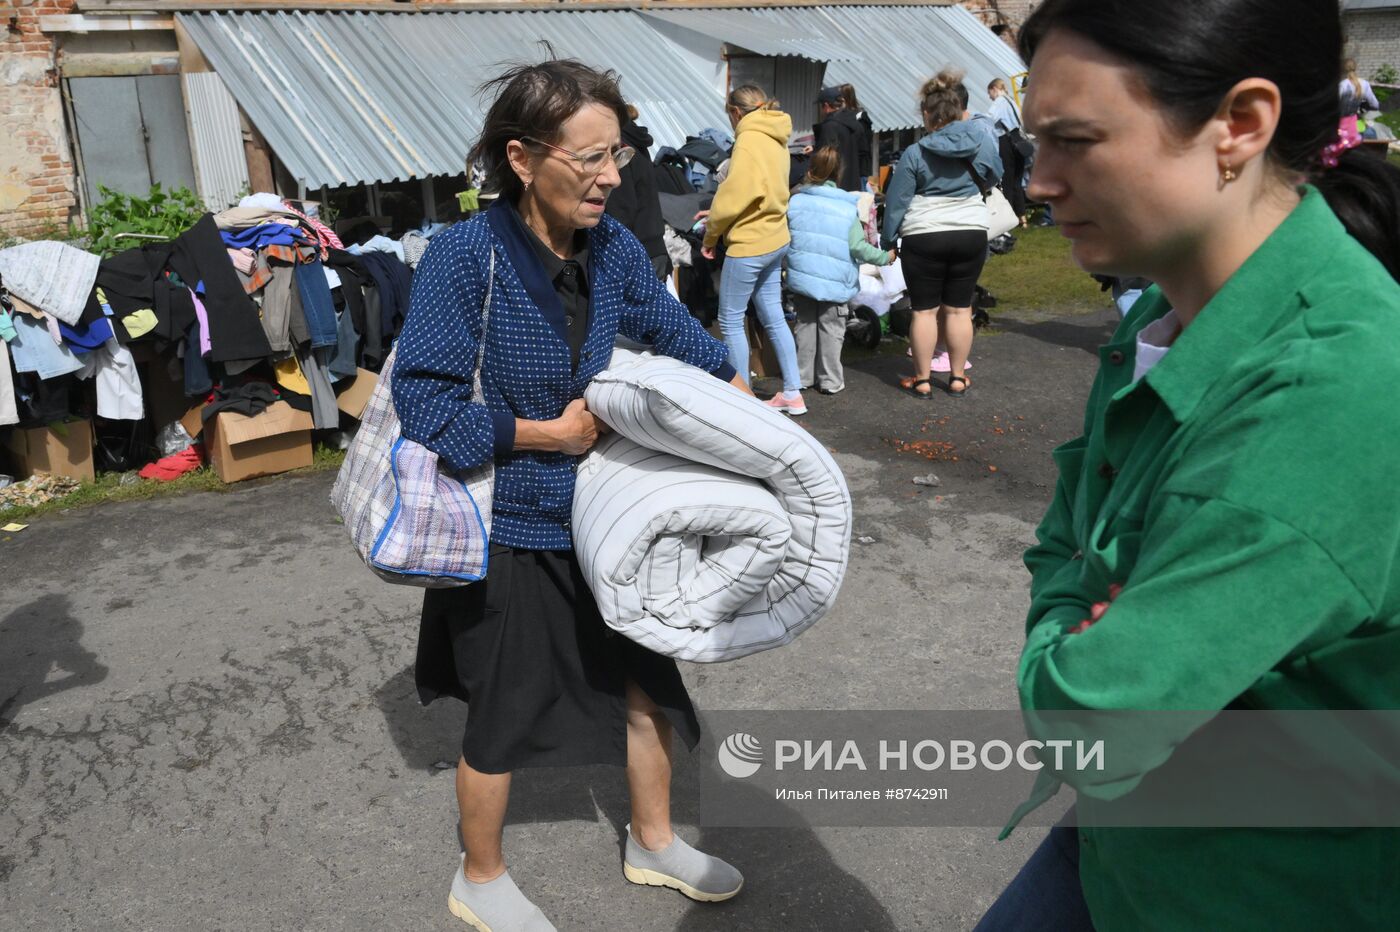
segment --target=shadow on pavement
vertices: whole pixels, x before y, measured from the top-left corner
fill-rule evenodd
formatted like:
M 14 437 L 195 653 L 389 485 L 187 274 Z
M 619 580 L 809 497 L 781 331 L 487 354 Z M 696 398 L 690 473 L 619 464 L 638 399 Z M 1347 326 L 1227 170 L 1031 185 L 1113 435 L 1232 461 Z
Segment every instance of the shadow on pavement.
M 700 849 L 733 863 L 745 874 L 745 889 L 732 903 L 694 905 L 677 926 L 679 930 L 724 929 L 814 929 L 847 928 L 879 932 L 897 928 L 888 913 L 862 881 L 839 866 L 813 830 L 796 828 L 701 828 L 698 838 L 685 831 L 686 839 Z M 513 778 L 507 824 L 597 821 L 601 813 L 617 833 L 619 862 L 630 811 L 624 771 L 620 768 L 595 766 L 521 770 Z M 428 770 L 437 762 L 457 760 L 466 708 L 457 701 L 441 700 L 425 709 L 418 703 L 411 666 L 390 679 L 375 695 L 392 737 L 407 767 Z M 679 824 L 695 824 L 698 815 L 699 767 L 678 741 L 673 782 L 673 815 Z
M 410 665 L 377 689 L 375 696 L 391 736 L 406 766 L 415 770 L 432 770 L 435 764 L 445 761 L 455 766 L 459 754 L 465 720 L 465 707 L 461 702 L 448 698 L 441 699 L 426 708 L 420 705 L 414 679 L 414 667 Z
M 839 866 L 813 830 L 805 828 L 725 828 L 701 826 L 697 838 L 686 832 L 687 840 L 701 850 L 733 863 L 745 876 L 745 889 L 733 901 L 717 904 L 693 904 L 677 926 L 677 930 L 746 929 L 858 929 L 873 932 L 896 929 L 891 917 L 865 883 Z M 673 813 L 677 822 L 690 825 L 698 822 L 699 766 L 694 756 L 678 749 L 673 784 Z M 593 786 L 594 801 L 616 831 L 619 840 L 617 857 L 621 859 L 630 809 L 621 773 L 615 779 Z
M 999 329 L 1004 333 L 1028 337 L 1050 345 L 1082 350 L 1097 356 L 1098 349 L 1111 340 L 1119 321 L 1115 313 L 1111 319 L 1105 319 L 1107 315 L 1089 315 L 1079 318 L 1061 319 L 1025 324 L 1006 319 L 998 322 Z
M 99 683 L 107 677 L 108 669 L 80 644 L 84 629 L 82 624 L 71 615 L 69 599 L 60 593 L 41 597 L 11 612 L 0 624 L 0 731 L 8 727 L 25 704 L 42 700 L 65 690 Z M 48 675 L 55 667 L 64 674 L 51 680 Z

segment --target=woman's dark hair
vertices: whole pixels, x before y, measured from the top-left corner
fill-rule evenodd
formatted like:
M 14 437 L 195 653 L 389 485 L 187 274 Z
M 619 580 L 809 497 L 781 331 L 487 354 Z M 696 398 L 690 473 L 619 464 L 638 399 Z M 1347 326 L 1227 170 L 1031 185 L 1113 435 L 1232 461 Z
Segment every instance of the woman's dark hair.
M 964 74 L 962 70 L 946 66 L 942 71 L 924 83 L 920 90 L 920 107 L 928 127 L 935 130 L 947 124 L 961 120 L 966 109 L 965 98 L 959 93 L 967 93 L 962 85 Z
M 611 70 L 600 71 L 573 59 L 551 59 L 537 64 L 515 66 L 483 85 L 480 92 L 484 95 L 494 92 L 496 96 L 487 113 L 481 135 L 467 156 L 468 164 L 481 165 L 487 176 L 485 187 L 512 201 L 516 201 L 524 188 L 507 158 L 507 143 L 525 136 L 552 143 L 560 137 L 563 123 L 588 104 L 597 104 L 615 112 L 621 125 L 627 122 L 627 105 L 619 89 L 619 76 Z
M 849 83 L 838 85 L 839 96 L 844 103 L 846 109 L 853 111 L 859 111 L 861 108 L 857 96 L 856 90 L 853 85 Z
M 965 111 L 969 109 L 970 99 L 970 94 L 965 82 L 960 82 L 955 89 L 956 94 L 962 109 Z
M 1342 72 L 1343 25 L 1337 0 L 1176 0 L 1170 3 L 1144 3 L 1139 0 L 1045 0 L 1024 24 L 1019 37 L 1021 55 L 1028 63 L 1049 34 L 1060 29 L 1082 36 L 1129 63 L 1176 127 L 1188 133 L 1204 125 L 1217 111 L 1226 94 L 1241 81 L 1255 76 L 1277 84 L 1283 97 L 1281 117 L 1268 155 L 1284 171 L 1301 174 L 1318 187 L 1347 229 L 1400 279 L 1400 170 L 1355 149 L 1344 153 L 1337 168 L 1325 169 L 1321 161 L 1323 149 L 1337 139 L 1341 112 L 1337 78 Z
M 808 169 L 802 182 L 807 185 L 820 185 L 829 180 L 839 177 L 842 171 L 842 161 L 838 148 L 831 146 L 825 146 L 818 149 L 812 154 Z

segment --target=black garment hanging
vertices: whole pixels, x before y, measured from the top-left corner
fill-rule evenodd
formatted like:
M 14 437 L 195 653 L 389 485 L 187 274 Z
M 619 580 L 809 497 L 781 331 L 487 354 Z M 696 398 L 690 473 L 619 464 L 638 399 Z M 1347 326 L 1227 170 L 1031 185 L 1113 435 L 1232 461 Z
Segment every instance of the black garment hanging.
M 356 332 L 363 334 L 365 330 L 365 310 L 363 288 L 370 278 L 357 257 L 345 251 L 330 249 L 325 264 L 334 269 L 341 280 L 340 291 L 346 307 L 352 315 L 352 319 Z
M 658 190 L 662 193 L 674 195 L 688 195 L 696 193 L 694 185 L 690 182 L 685 158 L 678 153 L 676 149 L 669 147 L 662 147 L 658 152 L 653 162 Z
M 340 293 L 344 303 L 343 313 L 348 313 L 354 332 L 361 337 L 361 349 L 358 362 L 366 368 L 377 368 L 376 363 L 383 358 L 381 329 L 377 306 L 371 332 L 365 292 L 366 286 L 373 287 L 373 281 L 357 257 L 347 252 L 332 249 L 328 253 L 326 264 L 335 270 L 341 281 Z
M 82 389 L 75 374 L 68 374 L 49 379 L 41 379 L 36 372 L 15 372 L 15 380 L 17 413 L 19 417 L 18 427 L 42 426 L 63 420 L 81 406 Z
M 385 357 L 385 341 L 383 335 L 381 306 L 378 288 L 370 278 L 364 290 L 365 314 L 365 328 L 362 332 L 362 352 L 365 368 L 378 372 Z
M 202 301 L 208 321 L 211 346 L 210 360 L 215 362 L 258 359 L 270 356 L 272 351 L 260 321 L 257 308 L 245 290 L 228 255 L 226 247 L 212 216 L 206 213 L 192 228 L 175 240 L 175 249 L 170 258 L 170 266 L 187 284 L 203 283 Z
M 408 311 L 411 282 L 409 269 L 395 254 L 383 252 L 365 252 L 359 256 L 362 264 L 375 282 L 378 289 L 381 312 L 381 337 L 387 341 L 398 335 Z
M 179 341 L 195 319 L 194 306 L 186 289 L 167 280 L 165 271 L 176 246 L 173 242 L 149 244 L 122 252 L 101 261 L 96 281 L 97 286 L 101 287 L 116 316 L 120 318 L 140 310 L 151 309 L 158 323 L 152 332 L 156 338 L 172 342 Z

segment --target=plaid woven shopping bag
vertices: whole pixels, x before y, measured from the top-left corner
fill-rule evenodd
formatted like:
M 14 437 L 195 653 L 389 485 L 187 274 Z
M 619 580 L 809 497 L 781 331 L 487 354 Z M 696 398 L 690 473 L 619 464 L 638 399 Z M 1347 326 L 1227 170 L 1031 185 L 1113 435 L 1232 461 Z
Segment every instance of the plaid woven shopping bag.
M 331 492 L 331 502 L 342 519 L 357 552 L 371 570 L 388 582 L 431 588 L 462 586 L 482 579 L 486 576 L 494 478 L 494 462 L 462 474 L 453 474 L 431 450 L 404 437 L 393 401 L 391 385 L 396 349 L 390 352 Z M 476 367 L 474 401 L 482 400 L 480 372 L 484 356 L 495 255 L 491 256 Z

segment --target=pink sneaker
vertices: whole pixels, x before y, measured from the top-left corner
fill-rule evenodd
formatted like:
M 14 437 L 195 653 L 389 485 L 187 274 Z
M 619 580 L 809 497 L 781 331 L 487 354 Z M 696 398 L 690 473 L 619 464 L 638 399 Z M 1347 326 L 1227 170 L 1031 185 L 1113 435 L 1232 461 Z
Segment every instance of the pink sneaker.
M 936 354 L 931 361 L 931 371 L 939 373 L 947 373 L 951 371 L 949 355 L 947 351 L 943 351 Z M 906 356 L 912 358 L 912 348 L 906 351 Z M 970 369 L 972 365 L 970 361 L 966 364 L 965 369 Z
M 931 363 L 931 371 L 941 373 L 947 373 L 951 371 L 949 355 L 946 351 L 936 354 Z M 971 360 L 965 365 L 965 369 L 970 369 L 972 366 Z
M 781 392 L 766 402 L 769 407 L 791 416 L 801 416 L 806 414 L 808 410 L 800 395 L 795 399 L 791 400 L 785 399 Z

